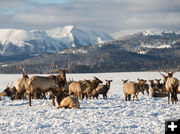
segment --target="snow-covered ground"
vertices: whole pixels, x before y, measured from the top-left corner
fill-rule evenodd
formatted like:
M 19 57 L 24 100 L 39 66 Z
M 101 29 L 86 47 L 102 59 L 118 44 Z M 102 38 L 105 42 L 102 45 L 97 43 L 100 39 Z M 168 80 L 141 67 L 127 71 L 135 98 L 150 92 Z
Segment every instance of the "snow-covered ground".
M 167 105 L 167 98 L 153 98 L 149 96 L 145 95 L 139 94 L 139 102 L 135 100 L 134 102 L 132 101 L 125 102 L 122 90 L 122 83 L 121 79 L 128 79 L 132 81 L 137 81 L 137 78 L 143 78 L 148 80 L 158 78 L 162 78 L 158 72 L 134 72 L 129 73 L 111 73 L 89 74 L 67 74 L 67 78 L 75 80 L 92 79 L 94 75 L 99 78 L 105 82 L 105 79 L 113 79 L 110 90 L 108 93 L 108 99 L 103 99 L 100 96 L 99 100 L 80 100 L 81 109 L 58 109 L 51 104 L 51 100 L 32 100 L 32 107 L 28 107 L 28 100 L 20 100 L 12 101 L 6 97 L 2 97 L 2 100 L 0 102 L 0 134 L 11 133 L 49 133 L 47 134 L 54 133 L 98 133 L 139 133 L 147 134 L 150 133 L 155 133 L 159 134 L 165 132 L 165 120 L 173 118 L 178 119 L 180 118 L 180 103 L 173 105 Z M 22 75 L 5 75 L 1 74 L 0 84 L 0 92 L 6 87 L 8 83 L 13 83 L 13 86 L 19 77 L 20 79 Z M 174 76 L 180 79 L 180 73 L 176 73 Z M 178 95 L 179 101 L 180 99 L 180 95 Z

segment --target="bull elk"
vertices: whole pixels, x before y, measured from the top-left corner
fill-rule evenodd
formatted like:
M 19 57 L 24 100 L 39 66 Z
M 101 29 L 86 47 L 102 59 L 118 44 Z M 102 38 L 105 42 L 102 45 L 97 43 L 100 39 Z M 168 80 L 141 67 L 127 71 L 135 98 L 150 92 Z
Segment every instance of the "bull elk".
M 68 67 L 64 69 L 60 69 L 54 62 L 54 59 L 51 64 L 52 68 L 58 71 L 59 73 L 59 75 L 57 75 L 58 83 L 60 87 L 67 85 L 66 84 L 66 74 L 70 68 L 72 63 L 71 63 L 69 59 L 68 66 Z
M 51 75 L 46 77 L 42 76 L 32 76 L 28 81 L 28 87 L 26 92 L 28 93 L 29 99 L 29 104 L 31 107 L 31 94 L 32 96 L 35 92 L 39 91 L 43 93 L 44 95 L 47 92 L 52 90 L 53 89 L 64 86 L 66 83 L 66 73 L 70 67 L 71 65 L 70 61 L 68 64 L 68 68 L 67 68 L 63 70 L 58 68 L 54 63 L 53 61 L 52 64 L 51 64 L 53 68 L 57 69 L 59 71 L 59 75 Z M 55 105 L 53 102 L 54 102 L 54 95 L 52 98 L 52 104 Z
M 172 104 L 174 104 L 174 100 L 176 104 L 178 100 L 177 97 L 178 90 L 179 82 L 176 78 L 173 77 L 173 74 L 179 69 L 176 69 L 176 71 L 173 71 L 169 72 L 171 71 L 166 71 L 163 69 L 164 72 L 167 73 L 167 77 L 166 75 L 167 79 L 165 85 L 166 92 L 168 93 L 168 104 L 170 104 L 170 95 L 171 97 Z
M 16 87 L 15 85 L 16 89 L 15 99 L 20 99 L 24 98 L 24 93 L 25 95 L 26 90 L 28 87 L 27 83 L 28 83 L 29 78 L 28 74 L 25 70 L 25 65 L 24 67 L 20 66 L 18 66 L 16 67 L 21 74 L 22 74 L 22 78 L 20 80 L 19 78 L 17 82 L 16 83 Z

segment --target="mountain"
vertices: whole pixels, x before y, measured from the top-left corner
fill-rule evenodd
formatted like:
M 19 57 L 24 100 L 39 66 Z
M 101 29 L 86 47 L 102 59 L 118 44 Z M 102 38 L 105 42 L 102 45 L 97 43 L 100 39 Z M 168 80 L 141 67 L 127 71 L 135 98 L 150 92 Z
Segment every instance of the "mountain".
M 41 55 L 47 53 L 56 53 L 60 51 L 61 50 L 73 47 L 83 46 L 94 45 L 105 42 L 106 41 L 113 40 L 113 38 L 107 34 L 106 33 L 96 32 L 95 31 L 84 28 L 77 27 L 73 26 L 66 26 L 64 27 L 60 27 L 49 30 L 31 30 L 31 31 L 16 29 L 0 29 L 0 55 L 2 56 L 23 55 Z
M 159 49 L 159 50 L 162 49 L 175 48 L 179 46 L 175 44 L 179 44 L 180 38 L 180 32 L 176 32 L 164 30 L 154 29 L 150 29 L 146 30 L 141 30 L 137 31 L 127 32 L 129 34 L 123 35 L 125 32 L 123 32 L 119 33 L 119 32 L 114 34 L 114 38 L 116 36 L 117 39 L 113 41 L 108 42 L 108 44 L 120 44 L 123 50 L 134 52 L 141 54 L 146 54 L 151 52 L 152 51 Z M 122 34 L 120 33 L 124 33 Z
M 111 34 L 111 36 L 115 39 L 125 39 L 127 38 L 136 36 L 140 34 L 144 36 L 161 36 L 170 34 L 171 35 L 180 35 L 180 31 L 173 31 L 167 30 L 156 28 L 153 28 L 149 29 L 138 29 L 126 30 L 122 30 Z
M 141 71 L 156 70 L 162 67 L 173 69 L 180 66 L 180 34 L 177 32 L 156 32 L 144 31 L 125 36 L 125 37 L 114 40 L 103 42 L 100 41 L 98 45 L 94 45 L 86 46 L 85 42 L 83 46 L 78 46 L 78 43 L 75 42 L 77 47 L 73 47 L 59 51 L 58 53 L 52 54 L 46 54 L 33 58 L 1 66 L 0 68 L 0 72 L 5 73 L 17 73 L 16 66 L 18 64 L 22 66 L 26 66 L 27 72 L 34 73 L 52 73 L 52 69 L 51 65 L 52 59 L 63 70 L 67 65 L 70 58 L 72 66 L 69 72 L 79 73 L 96 72 L 110 72 L 133 71 Z M 69 44 L 69 47 L 73 45 L 73 39 L 77 38 L 76 36 L 81 34 L 74 34 L 74 27 L 66 27 L 66 32 L 59 28 L 53 29 L 49 31 L 44 34 L 53 39 L 60 40 L 64 44 Z M 87 38 L 83 37 L 77 42 L 84 42 L 82 41 Z M 57 31 L 62 31 L 58 33 Z M 72 35 L 77 35 L 73 37 Z M 19 59 L 22 60 L 20 56 Z

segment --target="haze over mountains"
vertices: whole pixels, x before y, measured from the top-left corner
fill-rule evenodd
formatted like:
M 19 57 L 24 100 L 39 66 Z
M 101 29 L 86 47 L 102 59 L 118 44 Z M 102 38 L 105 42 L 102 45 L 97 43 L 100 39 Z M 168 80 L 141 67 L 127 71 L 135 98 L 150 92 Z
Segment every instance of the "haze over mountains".
M 180 32 L 168 31 L 166 30 L 154 29 L 127 31 L 123 31 L 115 33 L 110 35 L 106 33 L 97 32 L 89 29 L 82 28 L 71 26 L 66 26 L 61 28 L 60 27 L 49 30 L 34 30 L 30 31 L 10 29 L 0 30 L 1 34 L 0 35 L 0 42 L 1 64 L 2 66 L 0 71 L 7 73 L 17 73 L 14 69 L 17 64 L 24 65 L 29 69 L 31 73 L 46 73 L 51 72 L 50 64 L 53 59 L 55 60 L 56 64 L 63 68 L 67 65 L 69 58 L 72 62 L 71 72 L 103 72 L 126 71 L 138 71 L 157 70 L 159 67 L 166 66 L 166 68 L 175 68 L 180 65 Z M 42 55 L 38 57 L 34 57 L 34 56 Z M 5 68 L 4 64 L 8 64 Z

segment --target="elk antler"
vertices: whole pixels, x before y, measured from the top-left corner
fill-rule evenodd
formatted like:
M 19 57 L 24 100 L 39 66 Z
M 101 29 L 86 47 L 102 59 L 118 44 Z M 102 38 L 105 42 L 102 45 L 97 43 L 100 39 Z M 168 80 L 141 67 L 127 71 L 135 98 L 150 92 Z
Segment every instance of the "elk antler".
M 71 66 L 71 61 L 69 59 L 68 66 L 68 67 L 64 69 L 60 69 L 56 64 L 55 66 L 54 60 L 53 58 L 51 65 L 53 68 L 60 72 L 61 71 L 63 70 L 67 72 Z
M 25 65 L 24 67 L 20 66 L 17 65 L 16 67 L 19 72 L 24 75 L 28 75 L 28 74 L 25 70 Z
M 160 74 L 164 77 L 165 77 L 165 75 L 161 73 L 160 67 L 158 70 Z
M 72 64 L 70 60 L 70 58 L 68 62 L 68 67 L 64 70 L 66 70 L 66 73 L 70 68 Z

